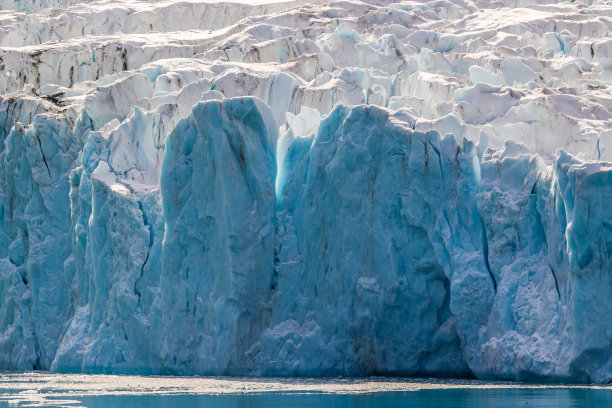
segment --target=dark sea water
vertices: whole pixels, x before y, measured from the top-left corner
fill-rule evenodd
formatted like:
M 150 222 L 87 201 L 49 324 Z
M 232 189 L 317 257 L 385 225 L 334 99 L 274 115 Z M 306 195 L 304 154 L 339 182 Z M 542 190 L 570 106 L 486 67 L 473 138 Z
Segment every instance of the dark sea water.
M 580 386 L 545 386 L 534 384 L 497 383 L 480 381 L 369 378 L 357 379 L 281 379 L 170 377 L 149 377 L 93 375 L 66 375 L 43 373 L 24 373 L 20 374 L 0 374 L 0 407 L 38 407 L 42 406 L 107 408 L 163 407 L 226 408 L 242 407 L 255 408 L 315 407 L 362 408 L 403 407 L 426 408 L 448 407 L 452 408 L 495 407 L 612 407 L 612 387 Z
M 294 407 L 298 408 L 317 407 L 352 408 L 371 408 L 404 407 L 427 408 L 450 407 L 454 408 L 483 407 L 612 407 L 612 390 L 568 389 L 516 389 L 481 389 L 471 390 L 461 389 L 425 390 L 409 392 L 395 392 L 349 395 L 323 394 L 319 393 L 299 394 L 276 393 L 236 395 L 192 395 L 170 396 L 87 397 L 82 400 L 84 406 L 95 408 L 110 407 L 132 408 L 137 407 L 162 407 L 235 408 L 239 407 L 258 408 L 277 408 Z
M 237 395 L 195 395 L 167 396 L 123 396 L 87 397 L 82 399 L 83 405 L 91 408 L 114 407 L 126 408 L 141 407 L 179 407 L 234 408 L 240 407 L 259 408 L 304 407 L 364 408 L 403 407 L 428 408 L 448 407 L 457 408 L 480 407 L 612 407 L 612 390 L 572 389 L 524 389 L 486 389 L 469 390 L 463 389 L 425 390 L 409 392 L 391 392 L 354 395 L 273 393 Z

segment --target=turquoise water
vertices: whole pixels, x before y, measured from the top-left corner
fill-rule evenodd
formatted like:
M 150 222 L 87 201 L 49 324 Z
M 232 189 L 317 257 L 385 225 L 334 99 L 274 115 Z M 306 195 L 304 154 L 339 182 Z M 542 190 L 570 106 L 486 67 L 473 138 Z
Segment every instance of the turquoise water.
M 299 408 L 324 407 L 347 408 L 368 408 L 399 407 L 432 408 L 446 407 L 450 408 L 497 407 L 548 407 L 552 408 L 567 407 L 612 407 L 612 390 L 570 389 L 487 389 L 465 390 L 443 389 L 445 390 L 427 390 L 408 392 L 377 393 L 361 395 L 309 394 L 287 394 L 273 393 L 242 395 L 193 396 L 189 395 L 173 396 L 88 397 L 83 399 L 83 405 L 91 408 L 114 407 L 119 408 L 154 407 L 235 408 L 239 407 L 258 408 L 281 408 L 292 407 Z
M 74 408 L 83 407 L 96 408 L 107 407 L 120 408 L 153 407 L 226 408 L 242 407 L 253 408 L 310 408 L 314 407 L 363 408 L 403 407 L 426 408 L 471 408 L 540 407 L 545 408 L 612 407 L 612 387 L 582 386 L 548 386 L 529 384 L 501 383 L 472 380 L 453 380 L 390 378 L 332 379 L 284 378 L 178 377 L 154 377 L 103 375 L 59 374 L 39 372 L 25 373 L 0 373 L 0 407 L 55 407 Z

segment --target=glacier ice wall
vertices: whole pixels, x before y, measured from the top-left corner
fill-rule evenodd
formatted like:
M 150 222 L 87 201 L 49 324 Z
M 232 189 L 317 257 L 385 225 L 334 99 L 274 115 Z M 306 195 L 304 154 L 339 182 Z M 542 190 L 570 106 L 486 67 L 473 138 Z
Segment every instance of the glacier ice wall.
M 265 361 L 275 362 L 269 373 L 279 372 L 290 374 L 358 375 L 363 372 L 380 374 L 449 373 L 468 373 L 456 327 L 456 318 L 451 312 L 451 279 L 455 262 L 462 268 L 469 264 L 480 271 L 485 270 L 480 248 L 480 226 L 473 198 L 457 188 L 477 188 L 474 166 L 477 162 L 473 143 L 462 147 L 451 135 L 441 140 L 437 132 L 414 132 L 403 123 L 394 121 L 387 111 L 362 105 L 354 108 L 338 107 L 322 122 L 316 137 L 294 139 L 288 142 L 279 172 L 285 175 L 277 191 L 279 206 L 278 262 L 274 287 L 274 305 L 270 329 L 265 332 L 261 344 L 266 353 L 260 364 L 265 367 Z M 469 240 L 463 253 L 450 253 L 452 235 Z M 280 347 L 284 355 L 281 360 L 274 355 Z M 465 166 L 465 173 L 458 172 L 461 165 Z
M 189 118 L 179 123 L 166 142 L 161 178 L 162 205 L 165 222 L 160 283 L 163 330 L 161 354 L 166 368 L 177 373 L 229 374 L 243 370 L 246 353 L 258 337 L 263 327 L 261 306 L 266 302 L 274 269 L 275 225 L 276 126 L 270 109 L 254 97 L 230 100 L 198 103 Z
M 430 1 L 246 2 L 169 1 L 120 3 L 50 0 L 41 2 L 0 0 L 0 323 L 0 369 L 46 369 L 62 372 L 229 375 L 410 375 L 465 376 L 492 379 L 611 383 L 612 379 L 612 322 L 606 306 L 612 295 L 612 195 L 610 73 L 612 11 L 606 1 Z

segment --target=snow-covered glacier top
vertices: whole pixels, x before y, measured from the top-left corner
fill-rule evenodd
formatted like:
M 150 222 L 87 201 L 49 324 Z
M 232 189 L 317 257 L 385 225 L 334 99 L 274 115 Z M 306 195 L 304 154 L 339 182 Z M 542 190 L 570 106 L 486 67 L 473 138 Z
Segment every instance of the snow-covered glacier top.
M 433 129 L 479 142 L 483 137 L 490 146 L 501 147 L 507 139 L 522 143 L 531 151 L 540 153 L 548 162 L 559 147 L 573 154 L 583 153 L 587 159 L 609 159 L 610 97 L 605 84 L 610 81 L 609 33 L 612 8 L 606 1 L 555 2 L 551 1 L 412 1 L 388 4 L 384 1 L 346 2 L 251 1 L 247 2 L 192 1 L 69 2 L 65 3 L 5 1 L 2 8 L 20 10 L 0 12 L 0 39 L 3 74 L 0 83 L 0 93 L 21 92 L 29 84 L 41 97 L 53 95 L 59 104 L 78 113 L 84 98 L 100 86 L 119 86 L 114 82 L 137 73 L 145 74 L 152 86 L 146 111 L 171 102 L 185 86 L 218 90 L 226 97 L 254 95 L 272 107 L 279 126 L 286 124 L 286 113 L 299 114 L 303 106 L 315 108 L 324 116 L 338 103 L 349 105 L 365 103 L 407 112 L 417 130 Z M 125 103 L 123 114 L 129 114 L 130 102 Z
M 0 0 L 0 319 L 0 368 L 150 374 L 359 375 L 475 375 L 481 378 L 558 381 L 612 382 L 612 324 L 606 301 L 612 297 L 612 91 L 612 1 L 454 0 L 211 1 L 189 0 L 140 1 Z

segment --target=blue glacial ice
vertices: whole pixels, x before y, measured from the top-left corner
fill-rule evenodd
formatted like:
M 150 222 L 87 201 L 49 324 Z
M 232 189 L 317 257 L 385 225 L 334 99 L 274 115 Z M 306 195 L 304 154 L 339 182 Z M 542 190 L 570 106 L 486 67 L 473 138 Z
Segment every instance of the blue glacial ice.
M 211 8 L 207 2 L 134 2 L 137 13 L 127 6 L 98 0 L 93 8 L 72 0 L 18 1 L 0 1 L 3 12 L 0 24 L 0 369 L 125 374 L 308 376 L 424 375 L 553 382 L 612 382 L 612 320 L 607 307 L 612 294 L 612 174 L 610 84 L 612 71 L 608 8 L 601 0 L 539 5 L 529 0 L 490 2 L 335 2 L 302 6 L 297 2 L 225 2 Z M 63 8 L 62 15 L 43 9 L 50 6 Z M 479 19 L 470 16 L 483 5 Z
M 27 200 L 24 209 L 10 217 L 10 202 L 5 207 L 4 239 L 9 243 L 3 271 L 3 365 L 8 368 L 50 368 L 57 371 L 135 373 L 299 375 L 476 375 L 481 378 L 546 379 L 609 382 L 610 360 L 592 361 L 608 352 L 610 320 L 601 299 L 609 296 L 612 282 L 606 273 L 612 237 L 606 213 L 594 209 L 607 203 L 610 167 L 600 162 L 584 162 L 562 152 L 551 168 L 521 145 L 509 141 L 503 149 L 482 151 L 473 142 L 432 131 L 414 131 L 403 114 L 372 106 L 337 107 L 321 123 L 316 134 L 295 136 L 290 130 L 279 138 L 272 111 L 259 99 L 249 97 L 198 102 L 188 117 L 180 121 L 166 140 L 158 188 L 147 189 L 124 181 L 112 169 L 113 139 L 93 130 L 77 160 L 79 141 L 63 123 L 39 116 L 26 134 L 15 128 L 7 137 L 3 166 L 9 186 L 6 200 Z M 137 168 L 151 169 L 146 160 L 122 155 Z M 56 235 L 60 223 L 70 226 L 70 234 Z M 31 208 L 46 211 L 37 218 L 30 215 Z M 131 123 L 146 120 L 136 110 Z

